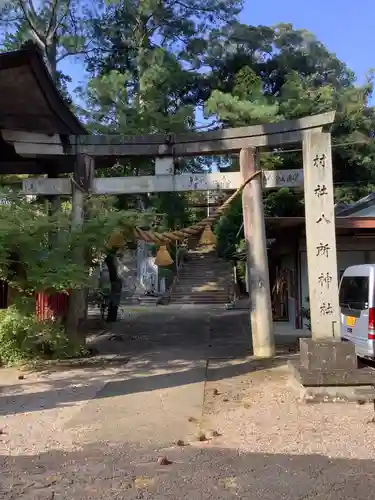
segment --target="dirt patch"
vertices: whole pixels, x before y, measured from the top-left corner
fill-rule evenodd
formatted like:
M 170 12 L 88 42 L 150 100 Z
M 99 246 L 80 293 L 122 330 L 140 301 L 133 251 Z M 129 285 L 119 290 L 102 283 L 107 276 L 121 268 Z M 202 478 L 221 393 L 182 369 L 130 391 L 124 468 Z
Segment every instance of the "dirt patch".
M 289 385 L 289 372 L 286 364 L 271 368 L 252 370 L 229 379 L 210 380 L 210 373 L 218 369 L 217 364 L 209 363 L 208 380 L 206 384 L 205 401 L 202 425 L 216 429 L 222 435 L 210 442 L 210 446 L 217 446 L 236 449 L 240 452 L 256 452 L 304 454 L 309 453 L 324 453 L 332 457 L 354 457 L 360 459 L 375 458 L 375 451 L 372 445 L 375 438 L 375 425 L 368 423 L 374 415 L 374 409 L 372 404 L 361 405 L 357 404 L 333 404 L 309 405 L 298 402 L 296 394 Z M 252 360 L 237 363 L 240 371 L 241 365 L 251 366 Z

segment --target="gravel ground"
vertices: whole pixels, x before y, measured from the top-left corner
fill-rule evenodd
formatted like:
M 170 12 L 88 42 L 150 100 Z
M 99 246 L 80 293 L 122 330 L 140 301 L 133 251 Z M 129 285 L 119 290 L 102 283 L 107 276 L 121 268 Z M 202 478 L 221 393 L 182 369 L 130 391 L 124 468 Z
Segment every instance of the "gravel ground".
M 374 416 L 373 404 L 307 404 L 297 402 L 295 393 L 288 383 L 289 373 L 285 365 L 270 369 L 261 369 L 261 363 L 258 364 L 258 369 L 247 374 L 235 376 L 227 379 L 215 380 L 220 371 L 228 369 L 228 363 L 211 362 L 209 366 L 203 427 L 210 426 L 223 436 L 216 438 L 213 445 L 238 450 L 242 453 L 264 453 L 292 455 L 307 455 L 322 454 L 329 458 L 356 459 L 375 459 L 375 424 L 371 421 Z M 239 373 L 252 369 L 253 361 L 245 360 L 235 365 Z
M 171 376 L 167 363 L 161 367 L 155 352 L 146 350 L 150 316 L 143 321 L 137 321 L 143 359 L 150 362 L 143 365 L 135 355 L 137 350 L 124 340 L 125 350 L 133 358 L 129 363 L 40 373 L 26 374 L 24 380 L 18 380 L 18 371 L 6 370 L 1 371 L 0 421 L 5 433 L 0 435 L 1 465 L 0 499 L 32 500 L 62 499 L 71 500 L 140 499 L 159 500 L 164 499 L 216 500 L 233 498 L 307 500 L 369 499 L 374 497 L 375 475 L 375 424 L 371 422 L 375 412 L 372 405 L 342 404 L 307 405 L 298 403 L 295 394 L 288 385 L 288 373 L 285 363 L 286 358 L 293 357 L 292 349 L 286 347 L 273 362 L 260 362 L 245 356 L 229 360 L 212 359 L 221 356 L 222 350 L 214 351 L 207 365 L 202 416 L 187 424 L 207 435 L 208 440 L 200 442 L 197 435 L 181 446 L 156 439 L 151 443 L 128 434 L 125 420 L 107 440 L 100 431 L 87 433 L 90 426 L 90 402 L 111 383 L 131 377 L 146 377 L 145 370 L 151 370 L 153 375 L 164 373 L 163 394 L 170 397 L 167 386 Z M 202 351 L 206 357 L 208 347 L 223 342 L 229 350 L 230 331 L 240 331 L 244 315 L 221 316 L 211 313 L 211 321 L 206 322 L 207 330 L 200 335 L 193 330 L 193 344 L 179 351 L 179 356 L 170 348 L 177 345 L 170 336 L 181 323 L 181 317 L 168 320 L 160 314 L 164 346 L 171 370 L 188 371 L 202 356 L 198 341 L 202 336 L 207 344 Z M 111 426 L 111 400 L 110 396 L 105 399 L 108 425 Z M 143 393 L 145 418 L 153 393 Z M 148 416 L 156 429 L 161 425 L 155 412 L 151 411 Z M 86 426 L 76 427 L 71 423 L 81 419 L 83 414 L 87 420 Z M 179 398 L 177 405 L 186 405 L 185 414 L 189 415 L 189 397 L 184 404 Z M 118 404 L 126 395 L 116 395 L 112 400 Z M 157 460 L 166 456 L 171 463 L 165 465 Z M 238 350 L 242 340 L 236 339 L 234 353 Z M 184 332 L 179 332 L 175 339 L 185 337 Z M 190 329 L 192 325 L 187 318 L 185 328 Z M 101 402 L 96 398 L 93 408 Z

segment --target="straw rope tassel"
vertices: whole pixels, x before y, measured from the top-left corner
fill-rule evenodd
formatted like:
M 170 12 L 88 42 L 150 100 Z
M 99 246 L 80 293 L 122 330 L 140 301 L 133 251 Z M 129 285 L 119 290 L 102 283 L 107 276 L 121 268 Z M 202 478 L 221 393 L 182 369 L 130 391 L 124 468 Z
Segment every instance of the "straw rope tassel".
M 163 263 L 168 261 L 167 253 L 170 260 L 168 264 L 161 265 L 169 265 L 173 262 L 167 249 L 166 244 L 183 240 L 192 236 L 196 236 L 202 233 L 202 239 L 215 236 L 212 231 L 211 226 L 224 212 L 230 204 L 243 190 L 249 182 L 261 174 L 261 171 L 257 171 L 248 178 L 213 214 L 199 222 L 187 228 L 176 231 L 169 231 L 161 233 L 143 230 L 135 226 L 132 231 L 132 237 L 128 234 L 121 239 L 121 232 L 119 231 L 108 239 L 107 247 L 117 246 L 129 239 L 140 240 L 150 243 L 161 245 L 157 253 L 156 258 L 161 258 Z
M 162 245 L 158 250 L 156 254 L 155 261 L 154 261 L 157 266 L 165 267 L 169 266 L 173 264 L 173 260 L 171 257 L 166 245 Z
M 211 226 L 207 225 L 204 229 L 201 235 L 199 242 L 202 245 L 215 245 L 216 243 L 216 237 L 212 230 Z

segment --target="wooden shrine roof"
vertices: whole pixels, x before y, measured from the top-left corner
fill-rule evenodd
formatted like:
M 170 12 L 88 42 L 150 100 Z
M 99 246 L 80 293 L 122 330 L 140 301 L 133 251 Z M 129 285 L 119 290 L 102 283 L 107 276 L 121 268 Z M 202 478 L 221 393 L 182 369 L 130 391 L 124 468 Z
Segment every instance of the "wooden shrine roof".
M 85 134 L 86 130 L 65 102 L 56 87 L 45 65 L 41 54 L 35 45 L 31 44 L 20 50 L 0 54 L 0 129 L 4 129 L 51 134 L 76 135 Z

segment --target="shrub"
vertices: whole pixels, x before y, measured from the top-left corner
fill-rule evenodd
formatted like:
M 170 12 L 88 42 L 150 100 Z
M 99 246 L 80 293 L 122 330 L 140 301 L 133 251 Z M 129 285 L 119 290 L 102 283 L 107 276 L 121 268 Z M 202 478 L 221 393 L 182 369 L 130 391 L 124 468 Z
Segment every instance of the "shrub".
M 64 333 L 63 326 L 50 320 L 44 321 L 38 321 L 33 313 L 25 314 L 24 310 L 18 308 L 14 305 L 0 312 L 0 363 L 4 365 L 10 365 L 25 362 L 32 359 L 54 359 L 71 357 L 80 353 L 81 346 L 74 346 Z

